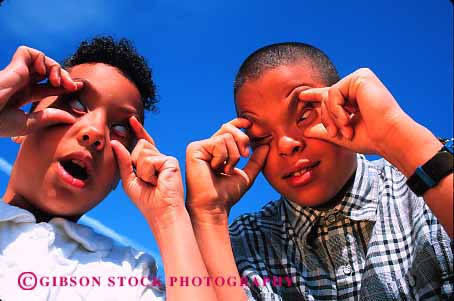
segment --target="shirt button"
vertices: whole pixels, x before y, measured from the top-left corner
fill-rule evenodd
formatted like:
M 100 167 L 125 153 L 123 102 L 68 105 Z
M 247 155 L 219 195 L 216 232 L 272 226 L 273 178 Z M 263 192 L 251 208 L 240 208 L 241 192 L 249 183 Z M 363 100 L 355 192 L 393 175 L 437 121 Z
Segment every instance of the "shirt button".
M 346 236 L 346 240 L 351 243 L 355 242 L 354 241 L 354 239 L 353 235 L 348 233 Z
M 416 282 L 415 283 L 415 278 L 410 274 L 408 278 L 410 286 L 413 286 L 411 287 L 415 286 Z
M 333 213 L 332 215 L 329 215 L 328 218 L 328 222 L 330 223 L 334 223 L 336 221 L 336 217 Z
M 352 273 L 352 269 L 350 265 L 345 265 L 343 268 L 343 273 L 346 275 L 350 275 Z

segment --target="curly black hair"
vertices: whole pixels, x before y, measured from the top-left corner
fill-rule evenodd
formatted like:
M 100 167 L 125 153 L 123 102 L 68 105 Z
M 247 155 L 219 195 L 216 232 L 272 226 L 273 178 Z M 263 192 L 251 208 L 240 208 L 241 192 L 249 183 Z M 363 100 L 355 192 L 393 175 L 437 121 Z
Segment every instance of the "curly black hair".
M 83 41 L 75 53 L 63 62 L 63 67 L 67 68 L 86 63 L 103 63 L 118 68 L 122 73 L 126 77 L 134 83 L 139 91 L 144 105 L 144 109 L 152 111 L 157 111 L 156 103 L 158 102 L 156 91 L 156 87 L 153 81 L 151 68 L 148 66 L 144 57 L 138 54 L 135 48 L 129 40 L 122 38 L 117 42 L 110 36 L 98 36 L 89 41 Z

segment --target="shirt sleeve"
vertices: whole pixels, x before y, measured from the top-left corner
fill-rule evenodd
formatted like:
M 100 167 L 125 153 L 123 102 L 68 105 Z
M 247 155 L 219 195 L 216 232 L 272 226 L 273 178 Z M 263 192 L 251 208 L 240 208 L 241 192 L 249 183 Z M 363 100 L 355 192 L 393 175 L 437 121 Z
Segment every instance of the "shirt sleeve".
M 247 283 L 247 285 L 243 285 L 243 289 L 248 297 L 248 301 L 283 301 L 282 297 L 278 295 L 269 281 L 265 283 L 264 277 L 273 276 L 269 274 L 268 265 L 265 259 L 256 255 L 260 253 L 260 248 L 265 247 L 264 234 L 262 230 L 256 223 L 255 217 L 250 215 L 242 215 L 230 225 L 230 236 L 236 263 L 243 283 Z

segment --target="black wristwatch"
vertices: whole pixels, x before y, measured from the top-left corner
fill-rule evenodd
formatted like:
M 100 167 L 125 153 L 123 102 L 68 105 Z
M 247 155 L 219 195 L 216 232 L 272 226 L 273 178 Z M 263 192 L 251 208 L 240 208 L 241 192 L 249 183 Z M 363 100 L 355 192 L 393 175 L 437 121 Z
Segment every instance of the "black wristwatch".
M 407 184 L 414 193 L 419 196 L 423 195 L 427 190 L 437 185 L 440 181 L 442 179 L 454 171 L 454 139 L 444 140 L 440 139 L 444 145 L 431 159 L 421 166 L 418 166 L 414 174 L 407 180 Z

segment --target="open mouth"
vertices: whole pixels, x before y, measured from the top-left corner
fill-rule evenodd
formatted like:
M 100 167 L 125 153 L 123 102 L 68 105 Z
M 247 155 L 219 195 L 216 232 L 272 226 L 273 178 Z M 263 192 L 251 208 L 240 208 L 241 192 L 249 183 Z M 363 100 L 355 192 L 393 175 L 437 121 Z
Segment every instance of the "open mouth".
M 86 181 L 88 178 L 88 174 L 87 169 L 84 163 L 83 162 L 78 160 L 73 159 L 71 160 L 66 160 L 60 161 L 61 166 L 63 167 L 66 172 L 74 178 L 82 181 Z
M 312 164 L 306 167 L 288 174 L 283 177 L 283 179 L 287 179 L 293 177 L 297 177 L 301 176 L 308 171 L 316 167 L 320 164 L 320 161 L 317 161 Z

